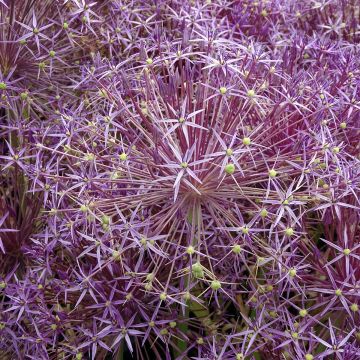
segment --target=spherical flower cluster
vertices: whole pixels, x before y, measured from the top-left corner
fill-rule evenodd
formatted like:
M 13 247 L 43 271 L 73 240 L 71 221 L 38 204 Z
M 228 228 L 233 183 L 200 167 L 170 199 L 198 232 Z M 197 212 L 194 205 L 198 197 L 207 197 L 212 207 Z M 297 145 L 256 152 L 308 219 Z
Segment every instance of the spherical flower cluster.
M 252 359 L 360 359 L 360 107 L 359 6 L 356 1 L 204 0 L 109 0 L 99 1 L 77 0 L 0 0 L 0 359 Z

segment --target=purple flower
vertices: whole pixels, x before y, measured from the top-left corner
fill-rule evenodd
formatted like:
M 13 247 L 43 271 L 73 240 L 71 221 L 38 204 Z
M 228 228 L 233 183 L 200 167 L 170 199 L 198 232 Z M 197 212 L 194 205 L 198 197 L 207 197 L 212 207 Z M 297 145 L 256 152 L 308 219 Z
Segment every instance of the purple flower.
M 360 351 L 359 297 L 360 255 L 359 104 L 358 7 L 354 2 L 236 1 L 221 0 L 187 1 L 99 1 L 77 0 L 55 1 L 0 1 L 0 358 L 61 359 L 149 358 L 154 359 L 358 359 Z

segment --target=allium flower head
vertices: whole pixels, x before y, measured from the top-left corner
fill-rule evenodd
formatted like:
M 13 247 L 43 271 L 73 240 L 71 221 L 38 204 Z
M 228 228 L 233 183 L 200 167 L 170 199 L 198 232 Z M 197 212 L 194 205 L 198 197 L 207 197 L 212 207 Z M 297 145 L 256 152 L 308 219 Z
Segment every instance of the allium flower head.
M 0 340 L 0 358 L 9 359 L 146 359 L 356 359 L 360 357 L 359 291 L 360 259 L 359 39 L 359 6 L 353 1 L 176 1 L 98 1 L 78 0 L 56 1 L 0 1 Z

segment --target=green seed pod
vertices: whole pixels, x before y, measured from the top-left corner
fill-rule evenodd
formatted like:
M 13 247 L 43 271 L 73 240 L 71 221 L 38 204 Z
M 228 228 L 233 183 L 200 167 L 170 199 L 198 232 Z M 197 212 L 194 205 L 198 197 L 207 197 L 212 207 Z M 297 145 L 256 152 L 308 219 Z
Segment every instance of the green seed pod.
M 230 175 L 234 173 L 235 171 L 235 165 L 232 163 L 230 163 L 226 165 L 224 169 L 226 173 Z
M 202 265 L 198 262 L 197 262 L 192 265 L 192 273 L 195 278 L 202 278 L 204 277 L 204 273 Z
M 216 291 L 220 289 L 221 288 L 221 284 L 220 281 L 216 280 L 214 280 L 212 281 L 210 287 L 211 285 L 212 290 Z
M 235 244 L 232 248 L 232 252 L 236 254 L 240 254 L 242 250 L 240 245 L 239 244 Z

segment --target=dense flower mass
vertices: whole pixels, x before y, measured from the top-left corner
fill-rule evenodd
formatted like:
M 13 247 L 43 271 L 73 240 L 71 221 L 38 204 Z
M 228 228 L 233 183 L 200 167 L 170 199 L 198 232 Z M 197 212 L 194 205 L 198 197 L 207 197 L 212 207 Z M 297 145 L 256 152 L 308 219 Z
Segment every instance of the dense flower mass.
M 358 0 L 101 0 L 0 0 L 0 358 L 6 360 L 21 359 L 102 359 L 307 360 L 334 359 L 355 360 L 360 358 L 360 6 Z

